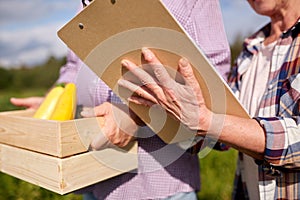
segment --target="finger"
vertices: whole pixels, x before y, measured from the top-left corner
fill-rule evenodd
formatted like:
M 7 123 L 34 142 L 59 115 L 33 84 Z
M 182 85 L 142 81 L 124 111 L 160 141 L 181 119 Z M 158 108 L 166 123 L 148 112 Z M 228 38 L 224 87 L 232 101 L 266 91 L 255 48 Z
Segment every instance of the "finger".
M 186 58 L 181 58 L 179 61 L 179 68 L 178 70 L 180 74 L 181 74 L 184 79 L 185 83 L 189 85 L 195 85 L 195 83 L 197 83 L 196 86 L 198 83 L 194 75 L 193 69 L 192 68 L 189 62 Z
M 179 72 L 182 76 L 186 84 L 187 85 L 191 87 L 196 94 L 198 99 L 199 101 L 200 99 L 202 103 L 203 98 L 201 89 L 199 83 L 196 78 L 193 71 L 192 67 L 189 61 L 185 58 L 181 58 L 179 61 L 179 68 L 178 70 Z
M 150 107 L 156 103 L 153 103 L 153 102 L 143 98 L 139 97 L 131 96 L 133 97 L 129 97 L 128 100 L 130 102 L 140 105 L 142 105 Z
M 11 98 L 10 101 L 13 105 L 21 107 L 32 108 L 38 108 L 38 107 L 42 102 L 44 98 L 42 97 L 30 97 L 28 98 Z
M 108 130 L 110 130 L 112 129 L 108 127 L 111 126 L 111 123 L 107 122 L 107 118 L 105 117 L 98 118 L 101 116 L 106 116 L 110 105 L 106 105 L 106 103 L 105 103 L 93 108 L 89 108 L 85 107 L 83 111 L 81 112 L 82 116 L 87 117 L 93 117 L 97 116 L 98 125 L 101 127 L 101 131 L 94 137 L 90 144 L 89 149 L 90 150 L 101 150 L 110 147 L 111 144 L 107 136 Z
M 95 117 L 96 116 L 93 108 L 84 108 L 83 111 L 81 111 L 80 115 L 85 118 L 91 117 Z
M 148 88 L 151 93 L 155 94 L 155 95 L 158 99 L 163 100 L 166 98 L 162 89 L 156 82 L 152 77 L 152 76 L 142 69 L 138 67 L 133 63 L 127 60 L 123 60 L 121 64 L 125 67 L 135 75 L 141 81 L 144 86 Z M 126 88 L 126 86 L 132 91 L 137 93 L 140 92 L 139 96 L 143 95 L 151 100 L 151 101 L 156 102 L 152 97 L 147 95 L 147 93 L 145 93 L 145 90 L 140 90 L 141 87 L 137 87 L 132 85 L 129 83 L 124 85 Z M 125 79 L 120 79 L 123 80 Z M 122 85 L 122 80 L 121 83 Z
M 166 98 L 163 89 L 156 83 L 155 79 L 144 70 L 138 67 L 133 63 L 127 60 L 123 60 L 121 64 L 125 67 L 136 76 L 141 81 L 144 86 L 148 88 L 151 93 L 155 94 L 155 97 L 161 101 L 165 101 Z M 136 91 L 138 89 L 136 88 L 132 88 L 132 91 Z M 151 99 L 151 101 L 155 102 L 154 99 Z M 144 93 L 142 93 L 140 94 L 144 95 Z M 121 80 L 123 80 L 122 78 Z M 130 86 L 129 84 L 128 86 Z
M 25 103 L 26 99 L 24 98 L 10 98 L 10 102 L 14 105 L 17 106 L 21 106 L 28 105 Z
M 159 60 L 151 50 L 145 47 L 143 48 L 142 49 L 142 53 L 145 60 L 146 61 L 150 64 L 157 65 L 161 65 L 161 62 Z
M 82 111 L 84 111 L 92 109 L 92 107 L 84 107 L 86 106 L 82 107 Z
M 102 132 L 101 132 L 98 134 L 96 136 L 91 142 L 89 149 L 90 150 L 99 150 L 104 149 L 110 146 L 110 142 L 106 136 L 104 132 L 103 134 L 103 129 Z
M 134 75 L 140 80 L 143 85 L 152 84 L 156 84 L 156 82 L 154 78 L 145 71 L 139 67 L 135 65 L 135 64 L 128 60 L 122 60 L 121 62 L 122 66 L 126 68 Z M 126 79 L 126 74 L 122 76 Z
M 171 83 L 173 82 L 167 71 L 164 66 L 154 54 L 152 51 L 147 48 L 143 48 L 142 51 L 143 54 L 145 59 L 148 63 L 148 64 L 143 65 L 143 67 L 149 70 L 149 68 L 151 68 L 160 84 L 165 87 L 170 88 L 172 87 Z
M 129 81 L 122 79 L 121 78 L 118 82 L 119 85 L 125 88 L 126 88 L 132 92 L 137 94 L 137 95 L 141 97 L 141 99 L 144 98 L 146 102 L 146 100 L 153 102 L 153 103 L 157 103 L 157 101 L 153 95 L 151 94 L 145 89 Z
M 98 106 L 94 107 L 94 110 L 93 108 L 95 115 L 95 116 L 99 117 L 101 116 L 105 116 L 109 114 L 112 109 L 112 104 L 107 102 L 104 102 L 104 103 Z

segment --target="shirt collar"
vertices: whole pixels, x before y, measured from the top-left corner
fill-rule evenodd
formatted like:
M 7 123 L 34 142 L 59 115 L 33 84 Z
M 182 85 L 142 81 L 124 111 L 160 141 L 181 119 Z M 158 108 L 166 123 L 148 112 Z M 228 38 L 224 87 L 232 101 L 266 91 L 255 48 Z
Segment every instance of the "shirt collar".
M 264 41 L 266 37 L 270 35 L 271 25 L 271 23 L 269 23 L 263 27 L 252 35 L 244 40 L 244 44 L 243 45 L 250 53 L 255 54 L 257 53 L 259 49 L 260 43 Z M 296 23 L 290 28 L 286 31 L 282 33 L 281 37 L 282 39 L 287 38 L 291 36 L 293 38 L 297 37 L 300 31 L 300 17 L 299 17 Z
M 286 31 L 282 33 L 282 38 L 286 38 L 287 37 L 292 36 L 292 38 L 298 37 L 297 36 L 300 32 L 300 16 L 297 21 L 291 28 Z

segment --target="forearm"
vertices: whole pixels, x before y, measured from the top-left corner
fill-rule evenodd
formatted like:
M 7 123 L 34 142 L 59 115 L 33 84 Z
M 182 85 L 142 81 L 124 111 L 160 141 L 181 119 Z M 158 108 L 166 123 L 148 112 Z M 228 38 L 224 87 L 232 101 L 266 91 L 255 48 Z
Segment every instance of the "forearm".
M 260 159 L 260 160 L 264 158 L 265 144 L 265 135 L 264 130 L 255 119 L 247 119 L 228 115 L 216 114 L 212 114 L 210 118 L 211 118 L 211 122 L 208 127 L 206 132 L 201 134 L 205 134 L 210 137 L 217 139 L 221 142 L 230 146 L 238 150 L 251 156 L 256 159 Z

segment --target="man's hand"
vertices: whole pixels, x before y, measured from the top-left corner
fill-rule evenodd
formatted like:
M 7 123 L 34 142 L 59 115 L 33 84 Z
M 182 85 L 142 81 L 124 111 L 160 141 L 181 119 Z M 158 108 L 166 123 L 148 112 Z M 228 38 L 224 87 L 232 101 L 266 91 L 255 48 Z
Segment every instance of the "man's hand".
M 30 97 L 26 98 L 11 98 L 10 101 L 13 105 L 20 107 L 24 107 L 28 109 L 34 109 L 34 110 L 38 109 L 38 108 L 43 101 L 44 99 L 44 97 Z
M 209 126 L 212 113 L 207 109 L 199 84 L 195 77 L 191 66 L 188 60 L 184 58 L 181 58 L 178 63 L 178 73 L 183 79 L 184 83 L 180 83 L 171 78 L 166 69 L 150 49 L 143 48 L 142 52 L 146 62 L 143 66 L 144 70 L 128 60 L 123 60 L 122 65 L 128 69 L 140 82 L 140 86 L 131 80 L 126 80 L 126 75 L 121 79 L 119 81 L 119 85 L 128 89 L 138 96 L 131 96 L 128 100 L 134 103 L 148 106 L 152 106 L 154 104 L 159 104 L 176 118 L 192 130 L 206 131 Z
M 104 123 L 101 129 L 106 138 L 106 141 L 103 141 L 103 135 L 99 134 L 96 138 L 95 137 L 89 146 L 94 150 L 99 150 L 112 144 L 121 147 L 125 147 L 131 141 L 135 139 L 135 134 L 138 128 L 134 120 L 130 117 L 128 109 L 126 112 L 126 105 L 118 105 L 118 107 L 110 103 L 106 102 L 92 109 L 84 110 L 80 113 L 84 117 L 104 117 Z

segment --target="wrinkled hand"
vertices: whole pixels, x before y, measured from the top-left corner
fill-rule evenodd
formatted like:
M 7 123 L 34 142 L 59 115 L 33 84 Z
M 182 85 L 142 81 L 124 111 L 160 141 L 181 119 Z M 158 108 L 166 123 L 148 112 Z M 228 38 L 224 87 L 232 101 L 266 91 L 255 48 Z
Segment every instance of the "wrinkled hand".
M 147 68 L 147 71 L 139 67 L 135 64 L 128 60 L 123 60 L 122 65 L 128 69 L 142 84 L 138 85 L 131 80 L 126 80 L 126 74 L 118 83 L 119 85 L 128 89 L 139 96 L 131 96 L 128 100 L 134 103 L 148 106 L 152 106 L 154 104 L 159 104 L 176 118 L 192 130 L 199 130 L 204 131 L 208 129 L 210 121 L 211 111 L 207 109 L 200 87 L 195 77 L 191 66 L 189 62 L 186 58 L 181 58 L 178 63 L 178 71 L 185 83 L 180 83 L 171 78 L 166 69 L 154 54 L 153 52 L 146 48 L 143 48 L 142 51 L 144 58 L 147 63 L 142 66 Z
M 134 136 L 136 132 L 138 127 L 134 121 L 126 110 L 125 105 L 121 105 L 117 106 L 107 102 L 91 109 L 86 110 L 86 109 L 81 112 L 82 117 L 104 117 L 104 122 L 103 126 L 101 130 L 104 134 L 98 134 L 92 141 L 90 145 L 91 149 L 95 150 L 99 150 L 112 145 L 112 144 L 120 147 L 124 147 L 136 138 Z
M 38 109 L 38 108 L 43 101 L 44 99 L 44 97 L 30 97 L 26 98 L 11 98 L 10 101 L 13 105 L 20 107 L 24 107 L 28 109 L 34 109 L 34 110 Z

